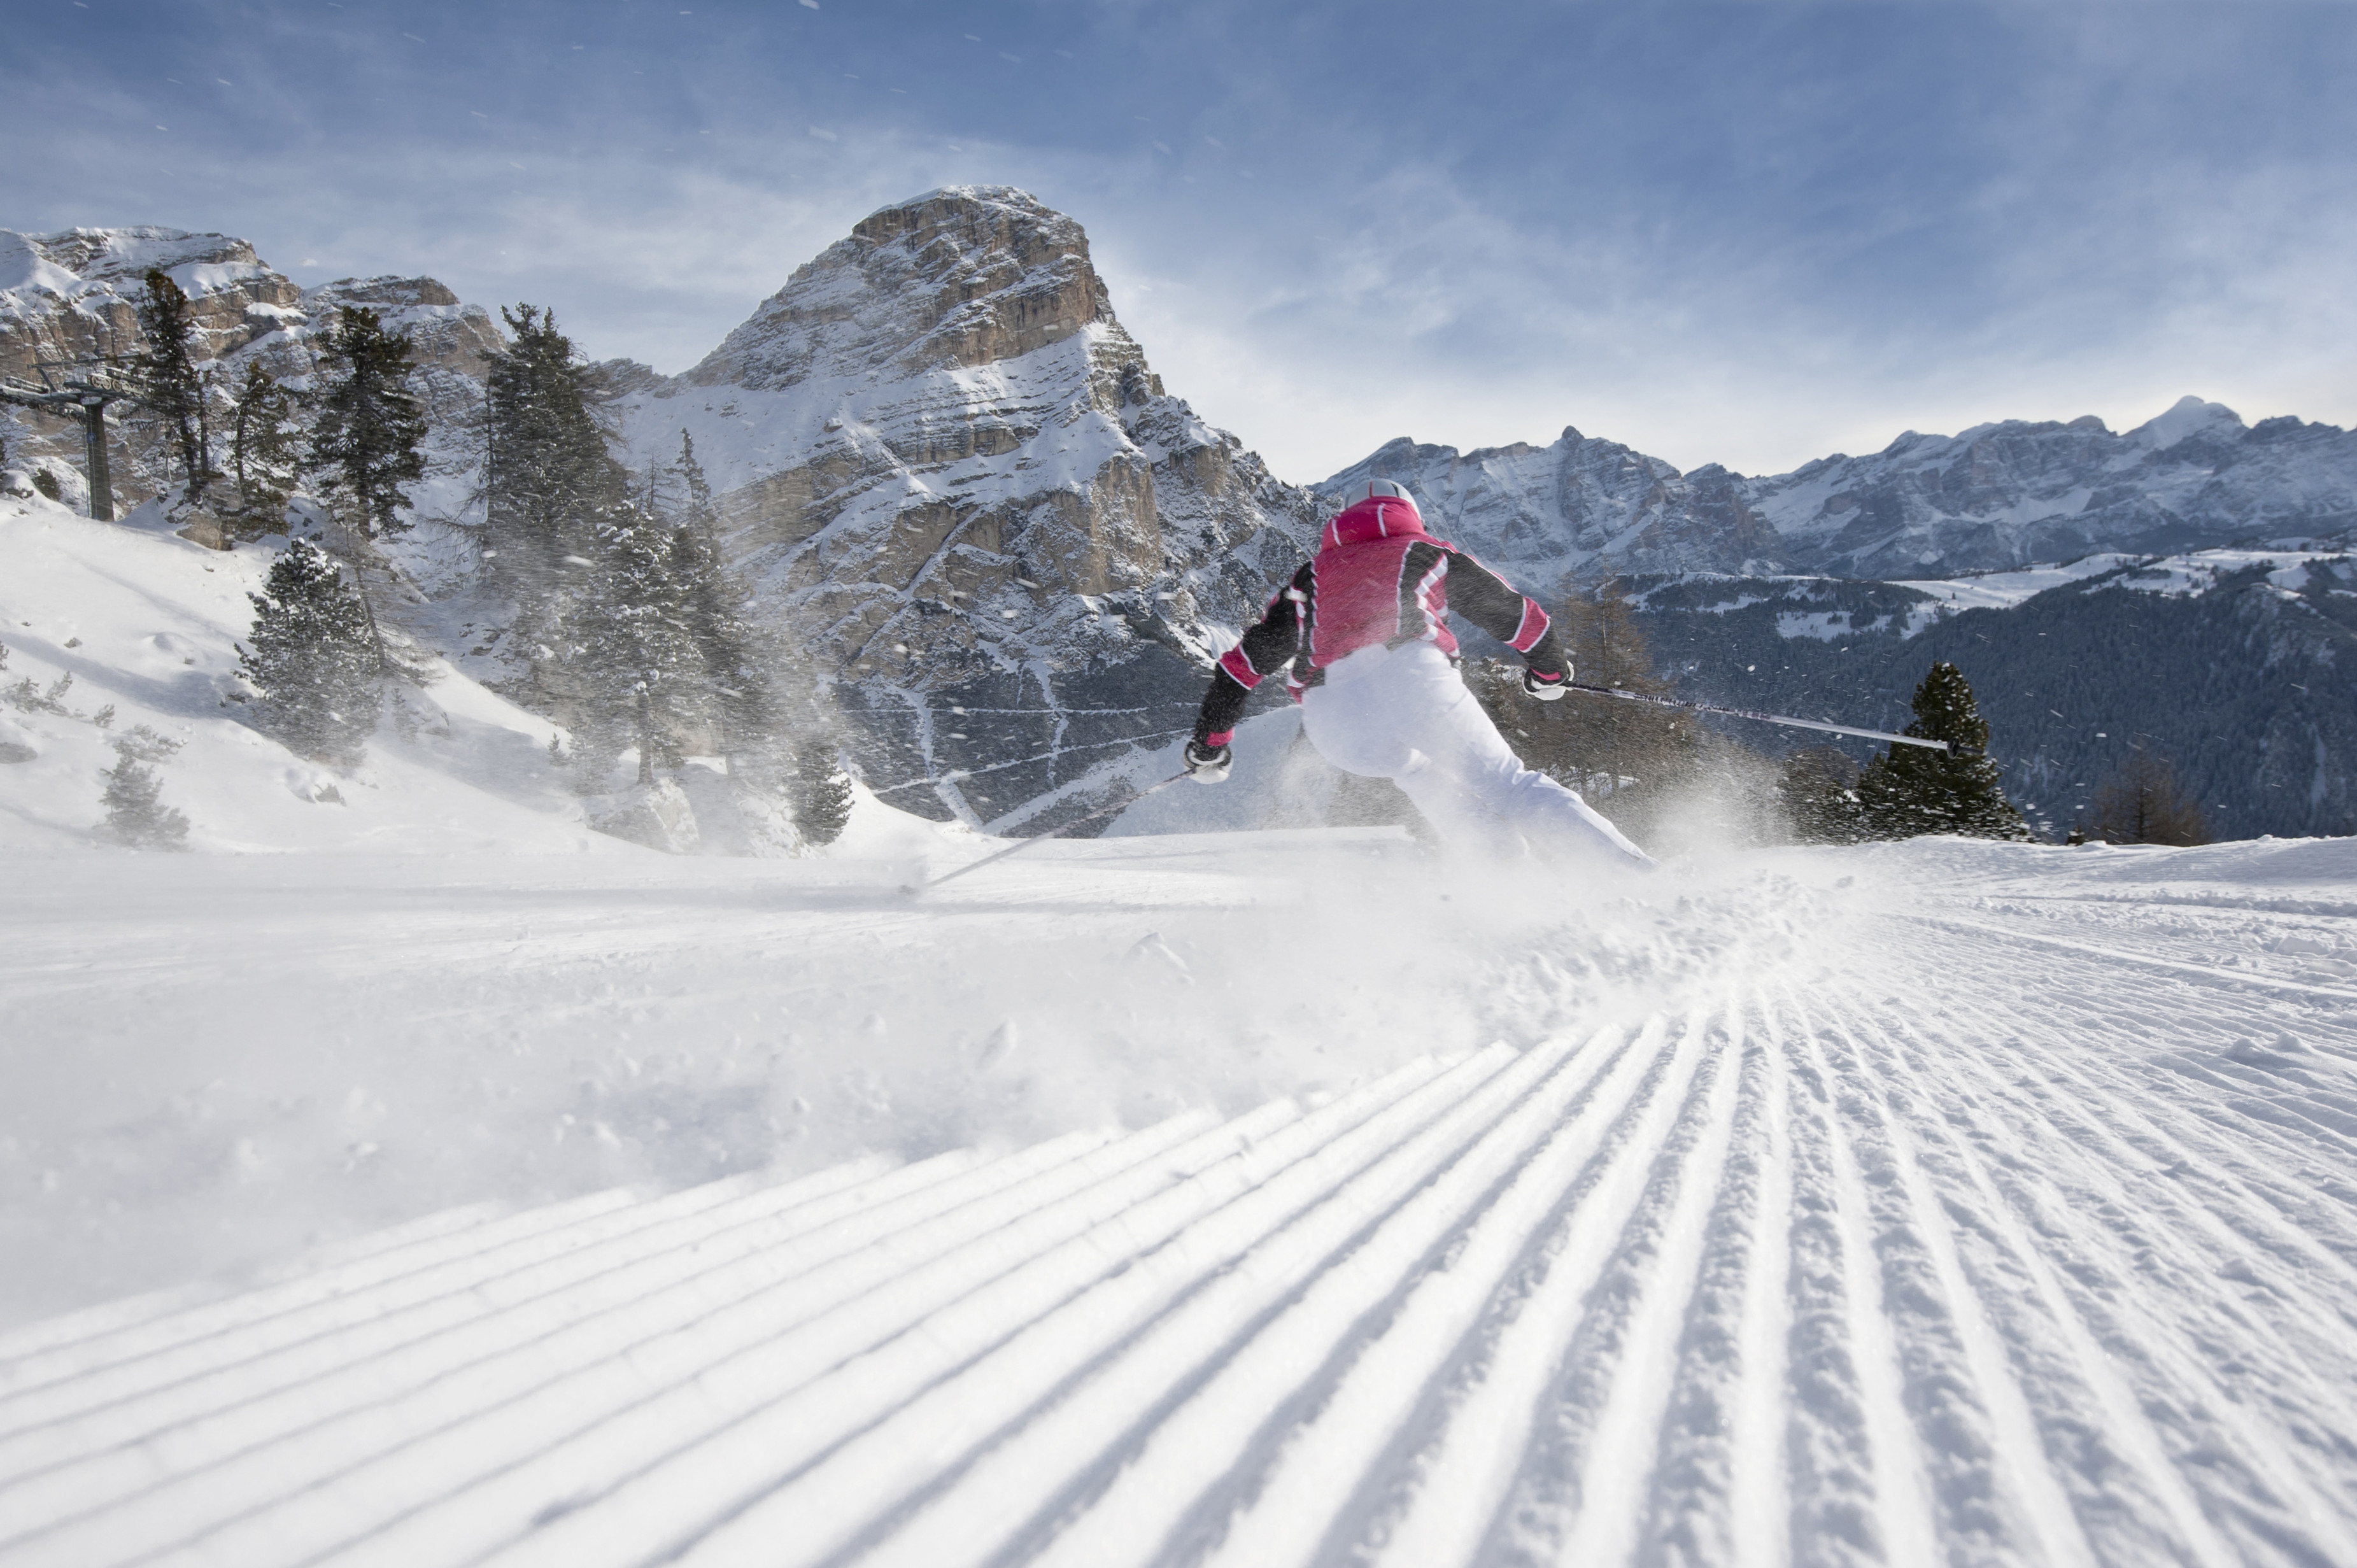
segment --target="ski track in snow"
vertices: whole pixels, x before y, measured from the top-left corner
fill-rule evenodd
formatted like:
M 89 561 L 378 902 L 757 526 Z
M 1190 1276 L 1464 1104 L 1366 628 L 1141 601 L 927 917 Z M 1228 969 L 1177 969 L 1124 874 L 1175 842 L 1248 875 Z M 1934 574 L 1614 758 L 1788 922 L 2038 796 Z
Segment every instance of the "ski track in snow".
M 1600 1014 L 1525 1044 L 1416 1058 L 1335 1094 L 903 1162 L 885 1154 L 790 1178 L 752 1174 L 665 1195 L 609 1191 L 513 1214 L 478 1205 L 363 1240 L 243 1294 L 142 1297 L 0 1335 L 0 1564 L 432 1564 L 1346 1565 L 2357 1564 L 2357 859 L 2345 842 L 2303 849 L 2326 868 L 2290 892 L 2209 862 L 1928 845 L 1775 861 L 1795 908 L 1836 909 L 1857 866 L 1857 907 L 1797 948 L 1764 922 Z M 1017 904 L 1152 843 L 1064 846 L 993 896 Z M 1672 875 L 1663 920 L 1749 922 L 1759 906 L 1685 895 Z M 845 914 L 896 941 L 923 915 Z M 87 983 L 44 956 L 18 987 Z M 468 935 L 427 925 L 405 962 Z

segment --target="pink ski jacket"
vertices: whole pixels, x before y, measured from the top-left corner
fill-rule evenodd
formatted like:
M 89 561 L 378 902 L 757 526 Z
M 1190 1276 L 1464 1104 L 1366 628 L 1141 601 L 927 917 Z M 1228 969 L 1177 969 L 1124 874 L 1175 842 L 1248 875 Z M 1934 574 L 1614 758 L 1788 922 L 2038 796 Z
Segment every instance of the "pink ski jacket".
M 1286 684 L 1297 701 L 1306 690 L 1322 682 L 1324 668 L 1363 648 L 1429 641 L 1453 657 L 1458 647 L 1446 619 L 1451 609 L 1515 650 L 1542 679 L 1561 679 L 1566 665 L 1545 611 L 1472 556 L 1426 534 L 1415 508 L 1397 498 L 1370 498 L 1350 507 L 1328 522 L 1319 550 L 1271 600 L 1262 618 L 1221 660 L 1199 716 L 1195 739 L 1210 746 L 1225 745 L 1250 693 L 1266 676 L 1286 669 Z

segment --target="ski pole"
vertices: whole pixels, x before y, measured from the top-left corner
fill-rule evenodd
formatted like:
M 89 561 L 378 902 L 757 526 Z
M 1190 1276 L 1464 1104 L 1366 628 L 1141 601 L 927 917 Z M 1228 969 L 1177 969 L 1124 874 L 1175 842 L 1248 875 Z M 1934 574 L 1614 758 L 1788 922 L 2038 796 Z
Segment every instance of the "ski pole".
M 903 886 L 902 891 L 912 896 L 1019 853 L 1037 843 L 1060 836 L 1070 830 L 1118 811 L 1189 777 L 1188 773 L 1182 772 L 1143 789 L 1137 795 L 1071 821 L 1037 835 L 1018 841 L 1016 844 L 923 883 Z
M 1953 755 L 1952 743 L 1803 719 L 1631 692 L 1628 690 L 1566 682 L 1568 690 L 1650 704 L 1734 717 L 1783 726 L 1802 728 L 1933 749 Z

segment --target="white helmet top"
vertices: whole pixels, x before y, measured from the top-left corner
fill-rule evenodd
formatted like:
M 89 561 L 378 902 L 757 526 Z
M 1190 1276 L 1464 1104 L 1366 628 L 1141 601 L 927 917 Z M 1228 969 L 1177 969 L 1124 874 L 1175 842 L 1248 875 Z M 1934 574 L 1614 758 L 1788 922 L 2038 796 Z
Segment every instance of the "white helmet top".
M 1345 489 L 1341 499 L 1345 507 L 1371 499 L 1395 499 L 1405 501 L 1421 516 L 1421 509 L 1415 496 L 1402 484 L 1383 478 L 1372 478 L 1355 483 Z

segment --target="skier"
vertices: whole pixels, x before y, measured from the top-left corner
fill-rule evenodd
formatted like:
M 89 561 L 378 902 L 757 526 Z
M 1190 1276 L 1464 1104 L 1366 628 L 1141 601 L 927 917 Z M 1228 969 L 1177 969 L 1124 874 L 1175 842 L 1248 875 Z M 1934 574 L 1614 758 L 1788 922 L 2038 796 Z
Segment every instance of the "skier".
M 1263 617 L 1220 661 L 1184 756 L 1192 780 L 1217 785 L 1232 768 L 1232 733 L 1251 691 L 1280 668 L 1303 712 L 1303 730 L 1325 759 L 1351 774 L 1391 779 L 1405 791 L 1445 840 L 1490 843 L 1512 853 L 1518 834 L 1537 849 L 1598 851 L 1627 864 L 1651 867 L 1652 861 L 1575 792 L 1522 764 L 1457 674 L 1457 646 L 1445 618 L 1452 608 L 1525 657 L 1523 689 L 1541 702 L 1563 697 L 1572 670 L 1545 612 L 1473 557 L 1426 533 L 1415 498 L 1396 482 L 1366 480 L 1324 531 L 1321 549 L 1270 602 Z

